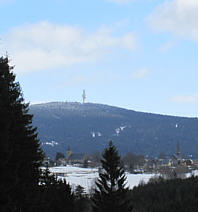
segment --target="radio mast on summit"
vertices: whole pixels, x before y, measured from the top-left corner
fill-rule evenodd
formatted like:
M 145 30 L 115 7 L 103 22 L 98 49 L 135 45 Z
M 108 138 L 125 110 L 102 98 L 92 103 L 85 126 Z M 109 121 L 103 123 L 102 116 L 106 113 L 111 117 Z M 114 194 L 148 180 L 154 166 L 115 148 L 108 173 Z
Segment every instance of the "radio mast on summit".
M 83 91 L 82 97 L 83 99 L 83 104 L 87 103 L 86 102 L 86 93 L 84 89 Z

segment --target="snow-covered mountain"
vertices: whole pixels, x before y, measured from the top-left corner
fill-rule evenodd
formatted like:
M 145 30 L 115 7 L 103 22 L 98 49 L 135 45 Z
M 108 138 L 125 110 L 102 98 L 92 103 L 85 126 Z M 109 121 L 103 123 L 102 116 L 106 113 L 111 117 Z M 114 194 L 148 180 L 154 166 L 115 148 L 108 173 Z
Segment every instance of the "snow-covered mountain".
M 38 127 L 39 136 L 44 150 L 48 155 L 54 156 L 57 151 L 64 153 L 69 145 L 73 152 L 87 152 L 102 151 L 109 141 L 109 140 L 113 140 L 121 153 L 132 152 L 155 156 L 163 152 L 169 155 L 175 152 L 176 148 L 176 143 L 180 141 L 181 150 L 183 154 L 191 154 L 194 156 L 198 156 L 198 118 L 188 118 L 171 116 L 167 116 L 147 113 L 138 112 L 121 108 L 106 105 L 89 103 L 83 104 L 75 102 L 50 102 L 52 103 L 39 104 L 30 106 L 30 111 L 34 116 L 34 125 Z

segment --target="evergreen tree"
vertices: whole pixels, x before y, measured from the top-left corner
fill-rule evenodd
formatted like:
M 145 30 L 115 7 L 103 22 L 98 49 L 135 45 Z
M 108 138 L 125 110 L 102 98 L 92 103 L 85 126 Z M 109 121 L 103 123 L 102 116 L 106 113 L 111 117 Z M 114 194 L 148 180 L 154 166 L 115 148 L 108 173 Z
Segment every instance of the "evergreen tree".
M 102 164 L 102 168 L 100 172 L 99 173 L 99 177 L 97 181 L 96 182 L 96 187 L 94 195 L 93 194 L 94 211 L 101 212 L 131 212 L 132 210 L 131 202 L 128 197 L 129 189 L 124 187 L 126 187 L 126 177 L 124 173 L 124 169 L 120 166 L 120 157 L 115 147 L 111 141 L 110 140 L 109 146 L 110 147 L 106 148 L 102 156 L 101 162 Z
M 78 185 L 75 189 L 75 195 L 77 199 L 81 199 L 81 198 L 85 197 L 85 191 L 84 187 L 83 187 L 80 185 Z
M 0 199 L 0 211 L 28 211 L 32 206 L 31 198 L 37 188 L 40 176 L 40 172 L 39 168 L 42 162 L 43 154 L 40 148 L 39 140 L 37 138 L 36 128 L 32 127 L 32 115 L 28 114 L 28 104 L 25 105 L 19 83 L 15 81 L 15 76 L 12 71 L 13 67 L 9 66 L 9 61 L 7 57 L 1 57 L 0 60 L 0 168 L 1 172 L 0 179 L 0 190 L 3 197 Z
M 54 174 L 50 173 L 48 167 L 42 172 L 40 184 L 39 188 L 40 192 L 38 192 L 39 200 L 38 198 L 37 204 L 38 206 L 36 212 L 41 212 L 39 211 L 46 212 L 54 212 L 63 211 L 72 212 L 74 207 L 74 195 L 71 190 L 71 186 L 64 180 L 57 180 L 57 179 Z

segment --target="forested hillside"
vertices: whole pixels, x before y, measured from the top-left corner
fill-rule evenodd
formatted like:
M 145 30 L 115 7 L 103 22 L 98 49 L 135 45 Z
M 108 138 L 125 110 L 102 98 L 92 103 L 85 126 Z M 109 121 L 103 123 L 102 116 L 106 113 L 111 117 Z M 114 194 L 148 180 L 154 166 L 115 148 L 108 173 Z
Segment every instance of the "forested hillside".
M 30 111 L 34 116 L 34 125 L 38 127 L 39 137 L 42 143 L 42 147 L 46 153 L 52 156 L 55 156 L 56 152 L 65 152 L 69 145 L 73 152 L 91 152 L 103 150 L 109 140 L 113 140 L 121 153 L 134 152 L 138 154 L 143 154 L 151 156 L 157 156 L 162 152 L 168 155 L 172 155 L 176 149 L 176 143 L 179 142 L 181 147 L 181 151 L 184 156 L 192 154 L 194 158 L 198 156 L 198 118 L 188 118 L 153 114 L 134 111 L 106 105 L 88 103 L 84 104 L 73 102 L 53 102 L 51 103 L 39 104 L 30 106 Z

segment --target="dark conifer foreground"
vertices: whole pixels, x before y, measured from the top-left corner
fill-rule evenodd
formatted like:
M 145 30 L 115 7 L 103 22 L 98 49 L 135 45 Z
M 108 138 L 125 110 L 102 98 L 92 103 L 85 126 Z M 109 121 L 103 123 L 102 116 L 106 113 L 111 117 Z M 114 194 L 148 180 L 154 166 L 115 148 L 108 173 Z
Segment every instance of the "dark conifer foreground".
M 39 166 L 41 166 L 43 155 L 39 145 L 39 141 L 37 138 L 36 128 L 32 128 L 32 115 L 28 114 L 28 104 L 25 104 L 20 88 L 19 83 L 15 82 L 15 76 L 12 71 L 12 67 L 9 66 L 9 62 L 7 57 L 5 58 L 1 57 L 0 60 L 0 168 L 1 172 L 0 179 L 0 190 L 3 195 L 1 199 L 1 211 L 19 211 L 26 207 L 31 207 L 31 202 L 29 196 L 32 195 L 38 184 L 40 176 Z
M 180 179 L 178 178 L 169 180 L 165 180 L 162 178 L 151 179 L 148 183 L 144 185 L 140 185 L 136 187 L 132 190 L 132 196 L 134 204 L 134 212 L 149 212 L 147 211 L 156 212 L 198 212 L 198 177 L 192 177 L 184 179 Z
M 65 181 L 59 180 L 58 181 L 54 175 L 50 173 L 48 168 L 46 168 L 43 172 L 41 178 L 39 189 L 39 192 L 37 192 L 39 198 L 37 198 L 35 209 L 34 211 L 37 212 L 46 212 L 54 212 L 65 211 L 69 212 L 73 211 L 74 205 L 74 194 L 72 193 L 70 185 L 64 180 Z
M 128 192 L 129 192 L 128 188 L 125 188 L 126 182 L 126 177 L 123 169 L 120 165 L 120 158 L 116 149 L 113 145 L 111 141 L 108 148 L 104 151 L 102 160 L 101 161 L 102 165 L 102 169 L 100 173 L 99 174 L 99 178 L 97 182 L 96 181 L 96 186 L 95 193 L 93 197 L 94 207 L 95 211 L 100 212 L 127 212 L 132 211 L 132 207 L 128 197 Z
M 8 58 L 1 57 L 0 60 L 0 192 L 1 196 L 0 201 L 0 212 L 36 212 L 45 211 L 50 212 L 61 211 L 61 210 L 69 212 L 73 210 L 74 195 L 72 194 L 70 185 L 65 182 L 67 181 L 58 181 L 55 177 L 50 174 L 48 168 L 46 171 L 42 172 L 40 168 L 43 160 L 43 153 L 40 147 L 40 143 L 37 137 L 36 129 L 32 125 L 32 118 L 33 116 L 28 113 L 28 104 L 25 105 L 19 83 L 15 81 L 15 76 L 12 71 L 13 67 L 9 66 L 9 62 Z

